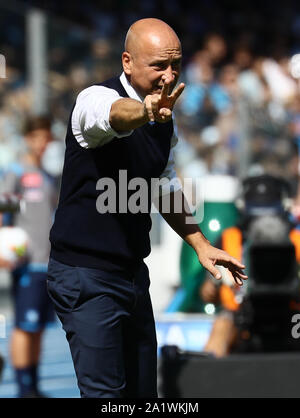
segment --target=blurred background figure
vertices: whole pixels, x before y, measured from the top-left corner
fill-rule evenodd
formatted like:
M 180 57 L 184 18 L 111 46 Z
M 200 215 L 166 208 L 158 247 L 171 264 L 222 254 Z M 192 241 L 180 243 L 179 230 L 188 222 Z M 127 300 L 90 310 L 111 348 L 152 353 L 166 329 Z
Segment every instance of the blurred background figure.
M 7 168 L 0 182 L 0 193 L 18 195 L 22 203 L 19 211 L 4 217 L 3 224 L 15 226 L 24 231 L 28 237 L 28 245 L 17 260 L 4 259 L 6 253 L 0 251 L 0 262 L 2 266 L 8 268 L 12 274 L 12 291 L 14 303 L 15 326 L 11 338 L 11 361 L 14 368 L 20 397 L 41 397 L 38 382 L 38 369 L 40 358 L 42 333 L 47 323 L 55 319 L 53 307 L 46 290 L 47 266 L 49 251 L 49 242 L 48 237 L 54 210 L 56 206 L 57 193 L 54 180 L 45 170 L 42 165 L 43 156 L 52 139 L 50 118 L 43 116 L 35 116 L 26 118 L 24 129 L 24 134 L 26 150 L 12 166 Z M 0 232 L 7 231 L 7 237 L 0 236 L 2 242 L 10 239 L 9 235 L 17 230 L 13 228 L 0 228 Z

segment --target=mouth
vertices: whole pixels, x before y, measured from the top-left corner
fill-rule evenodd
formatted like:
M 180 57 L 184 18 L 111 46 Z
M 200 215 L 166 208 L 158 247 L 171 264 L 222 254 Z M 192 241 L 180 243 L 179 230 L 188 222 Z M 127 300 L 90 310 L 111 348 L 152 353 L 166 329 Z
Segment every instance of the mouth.
M 172 83 L 171 85 L 170 83 L 168 95 L 169 93 L 170 95 L 173 90 L 176 83 Z M 158 85 L 155 87 L 155 91 L 157 91 L 161 92 L 163 87 L 163 85 Z
M 156 86 L 155 88 L 155 92 L 159 94 L 162 92 L 163 86 Z M 169 91 L 171 90 L 170 88 Z

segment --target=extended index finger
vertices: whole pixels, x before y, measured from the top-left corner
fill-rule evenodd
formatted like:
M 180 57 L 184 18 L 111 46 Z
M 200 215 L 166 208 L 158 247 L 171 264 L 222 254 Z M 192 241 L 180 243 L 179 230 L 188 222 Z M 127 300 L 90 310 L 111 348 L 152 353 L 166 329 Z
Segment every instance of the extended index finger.
M 167 98 L 169 93 L 170 83 L 171 81 L 167 79 L 166 79 L 163 84 L 162 90 L 161 93 L 161 99 L 165 99 Z
M 170 97 L 174 102 L 174 104 L 183 91 L 185 87 L 185 84 L 184 83 L 180 83 L 180 84 L 173 92 L 170 96 Z

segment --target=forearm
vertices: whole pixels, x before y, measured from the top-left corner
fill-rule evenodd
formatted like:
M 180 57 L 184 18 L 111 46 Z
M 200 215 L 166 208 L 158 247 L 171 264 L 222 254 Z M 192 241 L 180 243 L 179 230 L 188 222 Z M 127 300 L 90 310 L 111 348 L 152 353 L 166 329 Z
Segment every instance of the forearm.
M 143 125 L 149 121 L 147 113 L 145 109 L 144 103 L 138 101 L 130 98 L 123 98 L 118 100 L 112 104 L 110 114 L 109 121 L 111 126 L 116 132 L 129 131 L 137 128 Z
M 185 241 L 198 253 L 203 246 L 204 245 L 210 244 L 203 234 L 200 228 L 193 217 L 189 209 L 188 204 L 182 191 L 180 190 L 167 196 L 160 197 L 159 202 L 159 210 L 161 214 L 166 221 L 175 232 Z M 168 212 L 163 210 L 163 199 L 170 199 L 170 209 Z M 179 214 L 175 212 L 174 202 L 181 202 L 180 206 L 182 209 Z M 191 223 L 187 223 L 187 217 L 190 221 L 194 221 Z

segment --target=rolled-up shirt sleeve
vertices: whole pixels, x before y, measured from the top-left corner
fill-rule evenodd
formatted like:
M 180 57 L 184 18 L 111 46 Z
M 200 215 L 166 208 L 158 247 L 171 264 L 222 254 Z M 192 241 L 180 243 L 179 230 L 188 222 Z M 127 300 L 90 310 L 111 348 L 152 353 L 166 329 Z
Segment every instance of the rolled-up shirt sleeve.
M 103 145 L 109 142 L 115 137 L 121 138 L 131 135 L 132 131 L 118 133 L 112 128 L 109 122 L 110 111 L 113 103 L 122 98 L 116 90 L 101 86 L 91 86 L 82 91 L 78 96 L 76 102 L 72 115 L 72 131 L 74 136 L 80 145 L 85 148 L 95 148 Z

